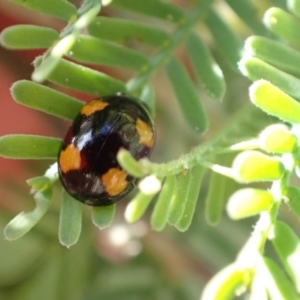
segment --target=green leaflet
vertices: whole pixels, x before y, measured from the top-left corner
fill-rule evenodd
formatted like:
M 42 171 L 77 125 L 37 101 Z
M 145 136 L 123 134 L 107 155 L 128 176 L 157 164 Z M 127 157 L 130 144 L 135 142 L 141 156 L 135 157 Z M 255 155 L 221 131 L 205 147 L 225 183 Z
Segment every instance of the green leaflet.
M 295 16 L 300 17 L 300 2 L 296 0 L 287 0 L 287 4 L 289 9 L 292 13 L 294 13 Z
M 0 137 L 0 156 L 7 158 L 20 159 L 56 159 L 62 142 L 60 139 L 41 136 L 33 135 L 29 135 L 16 134 L 12 135 L 8 135 Z
M 32 190 L 37 191 L 35 192 L 42 190 L 47 187 L 51 184 L 51 182 L 49 178 L 44 176 L 36 176 L 38 177 L 31 178 L 27 180 L 26 181 L 29 186 L 31 186 Z
M 191 34 L 187 42 L 187 48 L 192 64 L 195 73 L 197 77 L 200 84 L 208 96 L 221 101 L 225 94 L 226 86 L 222 71 L 214 59 L 209 50 L 199 37 L 195 34 Z
M 236 220 L 256 215 L 263 211 L 267 211 L 271 207 L 274 202 L 273 195 L 268 191 L 260 189 L 248 188 L 244 188 L 235 192 L 230 198 L 227 204 L 227 210 L 229 217 Z
M 6 239 L 10 240 L 14 240 L 19 238 L 26 234 L 32 227 L 36 225 L 48 209 L 50 205 L 52 197 L 52 188 L 48 188 L 38 192 L 34 194 L 34 198 L 36 202 L 36 206 L 34 210 L 30 212 L 23 212 L 19 214 L 13 219 L 8 223 L 4 230 L 4 235 Z
M 205 0 L 202 4 L 198 5 L 195 9 L 188 14 L 186 21 L 181 24 L 177 28 L 174 32 L 174 34 L 170 37 L 170 41 L 163 46 L 159 52 L 158 52 L 150 58 L 147 65 L 145 65 L 138 75 L 130 80 L 127 85 L 128 90 L 132 94 L 138 97 L 139 94 L 144 85 L 148 84 L 151 77 L 157 70 L 159 68 L 167 63 L 175 50 L 182 42 L 189 35 L 190 31 L 195 25 L 205 14 L 211 1 L 212 0 Z
M 97 38 L 115 42 L 123 44 L 130 43 L 133 39 L 139 42 L 148 44 L 152 46 L 159 47 L 164 43 L 169 40 L 169 35 L 162 29 L 161 29 L 141 23 L 135 21 L 123 19 L 103 17 L 97 17 L 88 27 L 89 34 Z
M 290 73 L 300 75 L 298 64 L 300 57 L 300 53 L 279 41 L 272 40 L 268 38 L 257 36 L 251 36 L 245 41 L 245 45 L 244 47 L 247 55 L 254 56 L 259 59 L 278 68 Z
M 190 186 L 192 177 L 191 172 L 191 170 L 188 170 L 181 173 L 177 176 L 177 187 L 176 194 L 169 200 L 171 201 L 170 206 L 168 218 L 168 222 L 170 225 L 174 225 L 178 223 L 182 217 L 184 213 L 186 203 L 188 199 L 189 191 Z
M 262 35 L 269 35 L 269 33 L 267 29 L 263 26 L 258 18 L 259 13 L 257 7 L 251 1 L 247 0 L 238 0 L 240 1 L 232 0 L 226 0 L 227 3 L 246 25 L 250 27 L 255 33 Z
M 124 149 L 122 149 L 118 152 L 117 157 L 117 158 L 121 166 L 131 175 L 135 177 L 142 177 L 144 174 L 140 164 L 138 163 L 130 153 L 130 152 Z
M 250 98 L 253 103 L 262 110 L 267 113 L 277 117 L 282 120 L 294 124 L 300 124 L 300 105 L 297 101 L 286 94 L 278 88 L 267 81 L 263 80 L 259 80 L 252 84 L 249 89 L 250 93 Z
M 210 178 L 209 188 L 207 196 L 205 200 L 205 211 L 206 219 L 210 224 L 214 225 L 218 224 L 221 218 L 223 211 L 225 203 L 224 194 L 225 187 L 228 180 L 225 176 L 220 174 L 216 172 L 212 172 Z
M 276 68 L 259 59 L 252 57 L 244 57 L 239 63 L 239 68 L 242 73 L 251 80 L 254 81 L 259 80 L 263 78 L 271 83 L 276 86 L 284 92 L 295 98 L 300 99 L 300 79 L 296 78 L 296 77 L 279 70 Z
M 52 115 L 66 119 L 73 120 L 80 110 L 84 103 L 63 93 L 57 91 L 48 87 L 30 81 L 24 80 L 15 82 L 12 86 L 11 91 L 14 98 L 17 102 L 29 107 L 39 110 Z
M 167 223 L 170 207 L 172 200 L 175 196 L 177 191 L 176 179 L 175 175 L 171 175 L 166 178 L 163 186 L 153 210 L 151 217 L 151 227 L 156 230 L 159 231 L 163 230 L 165 226 Z
M 148 1 L 124 0 L 114 0 L 111 5 L 124 9 L 129 10 L 146 15 L 153 17 L 159 18 L 167 21 L 180 22 L 184 17 L 183 12 L 177 7 L 173 5 L 157 0 Z
M 287 193 L 286 195 L 288 199 L 287 199 L 286 203 L 288 206 L 292 211 L 298 218 L 300 221 L 300 189 L 296 187 L 292 186 L 291 186 L 287 188 Z
M 139 98 L 145 105 L 149 111 L 150 115 L 154 118 L 156 114 L 156 105 L 155 92 L 154 88 L 152 84 L 149 83 L 144 85 L 139 97 Z
M 35 69 L 32 75 L 32 79 L 37 82 L 42 82 L 48 78 L 48 77 L 51 73 L 56 67 L 61 59 L 73 46 L 76 40 L 76 34 L 71 34 L 64 37 L 57 42 L 49 52 L 47 56 L 43 56 L 41 60 L 36 60 L 40 63 L 39 64 L 35 64 Z
M 261 258 L 258 268 L 257 272 L 261 273 L 263 280 L 271 299 L 281 299 L 298 300 L 299 296 L 296 293 L 294 288 L 290 282 L 286 277 L 281 268 L 270 259 L 268 258 Z
M 291 131 L 287 126 L 279 123 L 280 124 L 273 124 L 267 127 L 259 134 L 259 138 L 258 140 L 260 148 L 265 151 L 271 153 L 291 153 L 297 148 L 298 144 L 298 140 L 296 136 Z
M 283 222 L 277 221 L 274 228 L 274 237 L 272 240 L 274 246 L 288 274 L 294 283 L 299 294 L 300 291 L 300 271 L 298 266 L 300 259 L 300 242 L 299 238 L 295 233 L 288 225 Z
M 280 37 L 291 43 L 300 46 L 300 20 L 281 9 L 273 7 L 267 10 L 264 15 L 263 22 L 271 31 Z
M 209 12 L 205 21 L 210 31 L 214 38 L 218 48 L 231 67 L 236 70 L 238 61 L 241 59 L 242 47 L 243 45 L 241 41 L 237 36 L 228 26 L 213 10 L 209 10 Z
M 134 223 L 138 221 L 143 215 L 148 207 L 152 199 L 154 198 L 155 194 L 148 195 L 144 194 L 140 191 L 131 201 L 126 207 L 125 216 L 126 221 L 130 223 Z
M 207 129 L 208 125 L 208 120 L 203 107 L 198 93 L 185 69 L 181 63 L 176 59 L 172 58 L 166 67 L 168 75 L 175 93 L 182 112 L 187 122 L 192 129 L 197 132 L 203 132 Z
M 64 0 L 49 0 L 45 1 L 35 0 L 11 0 L 11 2 L 24 6 L 27 8 L 56 17 L 63 20 L 68 21 L 73 17 L 73 18 L 77 15 L 77 11 L 75 6 L 68 1 Z
M 118 92 L 125 92 L 126 90 L 124 83 L 105 74 L 87 67 L 79 65 L 64 59 L 61 59 L 54 70 L 48 77 L 47 79 L 52 82 L 72 89 L 81 91 L 96 95 L 102 96 L 114 94 Z
M 138 71 L 145 65 L 148 61 L 147 57 L 139 52 L 110 42 L 98 39 L 90 36 L 80 35 L 76 40 L 76 42 L 72 48 L 72 50 L 67 53 L 69 57 L 80 62 L 96 64 L 111 66 L 119 68 L 125 68 Z
M 115 204 L 112 205 L 96 207 L 93 207 L 92 210 L 92 220 L 95 226 L 102 230 L 103 229 L 110 226 L 113 220 L 113 219 L 115 212 Z
M 50 28 L 32 25 L 16 25 L 7 28 L 2 31 L 0 37 L 0 41 L 3 47 L 10 49 L 32 49 L 47 48 L 52 46 L 55 41 L 59 39 L 59 35 L 58 32 Z
M 38 82 L 44 81 L 51 73 L 55 68 L 59 62 L 59 60 L 71 50 L 78 37 L 80 33 L 96 16 L 99 12 L 101 8 L 100 4 L 97 0 L 91 1 L 86 0 L 83 4 L 79 11 L 79 17 L 74 23 L 70 23 L 70 25 L 64 30 L 60 36 L 61 38 L 48 52 L 40 63 L 35 69 L 32 75 L 32 79 Z
M 202 180 L 204 173 L 204 169 L 202 166 L 198 165 L 191 170 L 192 175 L 191 173 L 192 178 L 191 180 L 184 211 L 182 216 L 178 223 L 175 225 L 178 230 L 182 231 L 186 231 L 189 227 L 192 221 L 194 214 L 202 182 Z
M 77 243 L 81 232 L 82 220 L 82 203 L 74 199 L 64 190 L 63 190 L 61 207 L 60 211 L 59 232 L 59 239 L 60 243 L 68 248 L 73 245 Z
M 243 271 L 238 269 L 235 263 L 227 266 L 213 277 L 208 283 L 205 287 L 202 295 L 200 299 L 202 300 L 215 299 L 229 300 L 233 299 L 236 291 L 240 288 L 244 286 L 243 279 Z
M 281 178 L 285 170 L 283 164 L 278 158 L 266 155 L 261 152 L 254 150 L 249 150 L 240 153 L 237 155 L 232 164 L 232 169 L 235 175 L 236 180 L 243 183 L 255 182 L 264 181 L 273 181 Z

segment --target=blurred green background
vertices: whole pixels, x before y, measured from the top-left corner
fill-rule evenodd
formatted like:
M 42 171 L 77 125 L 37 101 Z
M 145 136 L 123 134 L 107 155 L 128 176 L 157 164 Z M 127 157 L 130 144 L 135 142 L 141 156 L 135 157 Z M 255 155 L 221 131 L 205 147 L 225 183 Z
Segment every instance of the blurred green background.
M 9 242 L 0 237 L 0 299 L 8 300 L 104 299 L 108 300 L 119 299 L 172 300 L 198 299 L 205 284 L 216 272 L 234 260 L 238 252 L 251 233 L 255 218 L 244 221 L 233 222 L 224 214 L 222 222 L 214 228 L 205 222 L 203 201 L 206 194 L 210 176 L 206 176 L 201 191 L 192 224 L 187 232 L 181 233 L 171 226 L 160 233 L 153 232 L 149 227 L 149 215 L 145 216 L 144 220 L 132 225 L 126 223 L 123 216 L 126 203 L 128 199 L 118 203 L 116 216 L 111 227 L 100 232 L 93 225 L 90 218 L 90 208 L 85 208 L 82 234 L 78 243 L 69 250 L 58 243 L 59 197 L 55 197 L 52 206 L 40 223 L 19 241 Z M 248 89 L 249 81 L 236 72 L 230 70 L 219 54 L 208 34 L 205 39 L 224 71 L 227 85 L 227 92 L 222 104 L 210 101 L 203 96 L 210 122 L 210 130 L 203 137 L 192 133 L 183 120 L 164 72 L 159 72 L 153 79 L 157 96 L 157 115 L 156 119 L 158 138 L 152 161 L 162 162 L 178 157 L 214 134 L 228 122 L 233 114 L 248 101 Z M 41 51 L 8 51 L 0 48 L 0 89 L 1 97 L 0 121 L 0 136 L 11 133 L 43 134 L 62 138 L 68 126 L 67 123 L 18 105 L 12 99 L 9 93 L 10 84 L 19 79 L 29 79 L 33 69 L 30 64 Z M 0 227 L 1 231 L 9 220 L 16 214 L 24 210 L 31 210 L 34 206 L 34 202 L 25 183 L 26 179 L 42 174 L 51 162 L 13 161 L 0 158 Z M 53 18 L 25 10 L 5 0 L 0 1 L 0 30 L 15 24 L 35 24 L 61 29 L 62 23 Z M 243 40 L 252 33 L 222 1 L 216 1 L 216 8 L 222 16 Z M 129 77 L 131 73 L 100 69 L 124 81 Z M 173 3 L 183 8 L 192 7 L 194 1 L 182 0 L 174 0 Z M 271 5 L 270 1 L 254 1 L 261 13 Z M 108 8 L 100 13 L 113 17 L 116 12 Z M 73 93 L 76 97 L 85 100 L 90 99 L 88 95 Z M 179 55 L 184 60 L 186 54 L 179 48 Z M 203 35 L 207 35 L 205 28 L 199 28 Z M 79 1 L 71 1 L 78 5 Z

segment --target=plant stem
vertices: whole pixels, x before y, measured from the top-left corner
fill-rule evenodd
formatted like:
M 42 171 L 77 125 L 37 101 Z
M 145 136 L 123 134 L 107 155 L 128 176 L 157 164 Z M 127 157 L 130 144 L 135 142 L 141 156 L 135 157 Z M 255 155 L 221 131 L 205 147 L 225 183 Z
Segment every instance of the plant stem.
M 195 7 L 180 23 L 177 30 L 175 31 L 170 40 L 166 42 L 162 50 L 155 55 L 150 58 L 148 64 L 142 68 L 141 72 L 135 77 L 130 80 L 127 84 L 128 89 L 128 93 L 138 97 L 143 87 L 150 79 L 155 72 L 161 67 L 166 64 L 174 51 L 181 45 L 183 40 L 189 36 L 191 30 L 199 20 L 199 19 L 203 18 L 208 9 L 214 0 L 204 0 L 201 4 Z

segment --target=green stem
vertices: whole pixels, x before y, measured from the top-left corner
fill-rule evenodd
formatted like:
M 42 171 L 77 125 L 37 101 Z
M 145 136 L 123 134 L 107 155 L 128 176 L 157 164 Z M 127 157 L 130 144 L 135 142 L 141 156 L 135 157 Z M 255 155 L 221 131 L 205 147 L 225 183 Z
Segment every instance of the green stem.
M 245 140 L 245 132 L 249 126 L 251 130 L 251 134 L 260 130 L 267 124 L 265 122 L 270 123 L 270 119 L 266 120 L 265 116 L 261 111 L 256 109 L 252 104 L 248 103 L 244 107 L 232 120 L 229 124 L 222 129 L 214 138 L 203 144 L 196 147 L 188 153 L 184 154 L 180 158 L 164 163 L 159 164 L 150 162 L 149 160 L 140 160 L 144 174 L 155 174 L 164 177 L 173 174 L 177 174 L 198 164 L 200 164 L 207 168 L 207 160 L 219 151 L 221 147 L 230 145 L 233 139 Z M 263 123 L 259 121 L 263 119 Z M 253 120 L 257 120 L 254 123 Z
M 40 63 L 35 65 L 35 69 L 32 75 L 32 78 L 34 81 L 41 82 L 48 78 L 48 77 L 58 64 L 60 59 L 70 51 L 75 43 L 82 29 L 88 26 L 88 25 L 98 14 L 101 8 L 100 0 L 93 0 L 91 1 L 86 1 L 79 10 L 79 16 L 77 20 L 73 23 L 66 27 L 66 28 L 60 35 L 60 39 L 54 46 L 50 48 L 43 54 L 42 59 L 37 60 L 35 61 Z
M 171 40 L 167 41 L 163 49 L 155 55 L 150 58 L 148 63 L 141 71 L 137 76 L 133 78 L 127 83 L 128 89 L 128 93 L 137 96 L 141 91 L 144 85 L 148 83 L 153 74 L 161 67 L 166 64 L 174 51 L 181 45 L 183 40 L 189 36 L 191 30 L 199 20 L 199 19 L 203 18 L 208 9 L 211 5 L 214 0 L 204 0 L 201 4 L 195 7 L 182 21 L 178 28 L 174 33 Z

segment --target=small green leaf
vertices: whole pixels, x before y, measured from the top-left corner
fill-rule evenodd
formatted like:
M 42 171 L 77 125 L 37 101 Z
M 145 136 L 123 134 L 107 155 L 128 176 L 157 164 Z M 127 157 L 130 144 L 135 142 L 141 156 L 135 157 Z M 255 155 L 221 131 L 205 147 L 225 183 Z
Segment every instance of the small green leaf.
M 290 186 L 287 190 L 287 195 L 286 195 L 288 199 L 287 202 L 286 202 L 289 207 L 298 218 L 300 221 L 300 189 L 296 187 Z
M 274 201 L 273 195 L 268 191 L 260 189 L 249 188 L 245 188 L 239 190 L 232 195 L 229 200 L 227 204 L 227 210 L 229 217 L 236 220 L 252 216 L 269 209 L 272 205 Z
M 84 103 L 74 98 L 62 93 L 45 86 L 30 81 L 22 80 L 14 83 L 11 89 L 12 94 L 15 101 L 24 105 L 44 112 L 52 115 L 71 120 L 73 120 L 77 114 L 78 114 Z
M 240 271 L 235 264 L 231 264 L 226 267 L 214 276 L 208 283 L 205 287 L 200 299 L 205 300 L 212 299 L 216 300 L 219 299 L 226 300 L 230 300 L 234 298 L 236 291 L 240 288 L 245 287 L 243 281 L 244 277 L 244 273 L 241 269 Z
M 156 47 L 160 46 L 169 39 L 169 35 L 161 29 L 131 20 L 113 18 L 103 17 L 98 17 L 92 22 L 88 28 L 89 33 L 93 36 L 102 39 L 116 42 L 120 43 L 125 44 L 133 40 L 136 40 L 142 43 L 146 43 Z
M 264 79 L 272 84 L 276 86 L 284 92 L 300 100 L 300 79 L 286 73 L 266 63 L 259 59 L 251 57 L 244 57 L 239 63 L 239 67 L 241 72 L 252 81 L 256 81 L 260 82 Z M 278 103 L 274 102 L 274 106 Z
M 237 155 L 234 161 L 233 160 L 232 168 L 236 175 L 236 179 L 240 182 L 246 183 L 250 182 L 265 181 L 271 181 L 276 180 L 281 178 L 284 172 L 284 167 L 278 158 L 274 157 L 268 156 L 258 151 L 252 150 L 248 150 L 250 151 L 245 151 Z
M 258 268 L 257 272 L 259 272 L 262 274 L 262 278 L 267 289 L 269 295 L 271 299 L 276 299 L 280 300 L 284 299 L 295 300 L 299 300 L 299 296 L 297 295 L 293 286 L 288 280 L 282 270 L 270 259 L 265 257 L 261 259 L 260 263 L 258 264 Z
M 221 219 L 224 209 L 225 204 L 228 198 L 233 192 L 237 190 L 237 182 L 234 180 L 217 172 L 212 172 L 209 180 L 209 184 L 208 191 L 205 201 L 205 216 L 207 221 L 212 225 L 217 225 Z M 218 155 L 216 158 L 215 164 L 224 166 L 228 166 L 232 162 L 234 153 L 225 153 L 227 154 Z
M 31 186 L 31 193 L 34 192 L 38 192 L 49 188 L 58 178 L 58 169 L 57 162 L 55 162 L 49 167 L 43 176 L 39 176 L 32 178 L 31 178 L 26 181 L 29 186 Z
M 148 175 L 139 182 L 138 185 L 139 190 L 146 195 L 153 195 L 157 193 L 161 190 L 161 187 L 162 183 L 160 178 L 156 177 L 156 175 Z
M 78 201 L 73 198 L 64 190 L 63 190 L 59 224 L 59 239 L 60 243 L 68 248 L 73 245 L 77 243 L 81 232 L 82 222 L 82 203 Z
M 157 0 L 146 1 L 126 0 L 113 0 L 112 5 L 120 8 L 132 11 L 153 17 L 159 18 L 168 21 L 178 22 L 185 18 L 182 10 L 177 7 L 177 6 Z
M 0 41 L 3 47 L 11 49 L 41 49 L 51 47 L 55 41 L 59 39 L 59 35 L 58 32 L 50 28 L 32 25 L 17 25 L 6 28 L 2 31 L 0 37 Z
M 263 35 L 269 35 L 269 33 L 267 29 L 263 26 L 258 18 L 259 16 L 259 12 L 257 7 L 252 1 L 248 0 L 238 0 L 240 1 L 232 0 L 225 0 L 232 9 L 240 18 L 245 24 L 255 32 L 258 34 Z
M 163 186 L 153 210 L 151 217 L 151 227 L 155 230 L 159 231 L 163 230 L 167 222 L 170 206 L 171 203 L 177 191 L 176 179 L 175 175 L 171 175 L 166 178 Z
M 215 225 L 220 221 L 223 211 L 225 203 L 224 194 L 226 183 L 228 179 L 224 176 L 216 172 L 212 172 L 211 177 L 210 175 L 209 188 L 208 193 L 205 202 L 205 215 L 207 220 L 210 224 Z
M 56 159 L 62 142 L 60 139 L 41 136 L 33 135 L 28 135 L 14 134 L 0 137 L 0 156 L 7 158 L 20 159 Z
M 204 173 L 204 169 L 202 166 L 198 165 L 191 170 L 191 175 L 192 177 L 187 197 L 187 200 L 185 206 L 184 212 L 180 220 L 176 225 L 176 228 L 181 231 L 186 231 L 189 227 L 192 221 L 200 191 L 202 180 Z
M 130 153 L 130 152 L 124 149 L 122 149 L 118 152 L 117 157 L 118 161 L 122 167 L 123 168 L 131 175 L 138 178 L 144 176 L 144 174 L 140 164 L 138 163 Z
M 95 70 L 74 63 L 63 59 L 61 59 L 56 67 L 48 77 L 47 79 L 52 82 L 73 89 L 81 91 L 100 96 L 109 95 L 115 94 L 119 92 L 125 92 L 126 90 L 124 83 L 105 74 Z
M 112 205 L 96 207 L 93 207 L 92 212 L 92 220 L 95 226 L 96 226 L 101 230 L 105 228 L 110 226 L 113 220 L 113 219 L 115 212 L 115 204 Z
M 64 0 L 49 0 L 45 1 L 35 0 L 11 0 L 11 2 L 24 6 L 27 8 L 53 16 L 63 20 L 68 21 L 73 17 L 77 15 L 77 11 L 75 6 L 68 1 Z
M 35 69 L 32 75 L 32 79 L 37 82 L 43 82 L 48 77 L 58 64 L 61 58 L 71 49 L 74 44 L 76 40 L 77 35 L 75 34 L 70 34 L 60 39 L 53 47 L 49 52 L 47 56 L 42 56 L 43 59 L 38 62 L 40 63 L 35 65 Z
M 188 197 L 189 190 L 192 178 L 190 169 L 188 170 L 183 172 L 177 176 L 177 191 L 175 195 L 171 200 L 168 218 L 168 223 L 172 225 L 174 225 L 179 222 L 182 217 L 184 213 L 185 207 Z
M 4 235 L 6 239 L 10 240 L 14 240 L 19 238 L 26 234 L 31 228 L 37 224 L 40 219 L 41 219 L 48 209 L 50 205 L 52 197 L 52 188 L 47 189 L 42 191 L 40 191 L 33 195 L 36 202 L 36 208 L 32 211 L 27 213 L 23 212 L 18 215 L 8 223 L 4 230 Z
M 155 194 L 146 195 L 141 192 L 139 192 L 131 201 L 127 206 L 125 212 L 125 217 L 126 221 L 130 223 L 134 223 L 138 221 L 143 215 L 148 207 L 152 199 L 154 198 Z
M 145 65 L 147 64 L 148 60 L 146 56 L 137 51 L 109 42 L 98 39 L 90 36 L 80 35 L 77 39 L 75 44 L 72 49 L 68 54 L 69 57 L 78 61 L 86 63 L 97 64 L 115 67 L 120 68 L 125 68 L 138 71 Z
M 199 82 L 202 87 L 207 94 L 209 96 L 218 100 L 222 100 L 226 90 L 226 86 L 222 71 L 214 59 L 209 50 L 199 37 L 195 34 L 191 34 L 187 42 L 187 47 L 189 55 L 191 59 L 192 65 Z
M 97 15 L 100 11 L 101 5 L 98 1 L 85 1 L 79 11 L 79 15 L 78 19 L 64 30 L 60 36 L 61 38 L 48 52 L 38 66 L 36 66 L 35 70 L 32 75 L 32 79 L 35 81 L 40 82 L 44 81 L 48 77 L 58 64 L 61 58 L 68 53 L 73 53 L 69 50 L 71 50 L 79 35 L 81 31 L 87 27 L 90 23 Z
M 297 138 L 290 130 L 286 125 L 280 124 L 274 124 L 267 127 L 260 133 L 259 138 L 259 142 L 260 148 L 268 152 L 279 153 L 290 153 L 294 151 L 298 143 Z
M 300 241 L 298 237 L 294 232 L 288 225 L 283 222 L 277 221 L 274 228 L 274 237 L 272 240 L 274 246 L 288 274 L 293 281 L 298 292 L 300 292 L 300 272 L 299 268 L 300 254 Z
M 297 0 L 287 0 L 287 5 L 289 9 L 292 13 L 298 17 L 300 17 L 300 2 Z
M 37 177 L 36 177 L 29 179 L 26 181 L 28 185 L 30 185 L 32 189 L 36 192 L 44 189 L 48 187 L 50 183 L 50 179 L 44 176 L 39 176 Z
M 291 43 L 300 46 L 300 21 L 296 18 L 280 8 L 272 7 L 265 12 L 263 19 L 263 23 L 275 34 Z
M 143 87 L 143 88 L 139 97 L 138 97 L 145 105 L 149 111 L 150 115 L 154 118 L 156 113 L 155 92 L 154 87 L 150 84 L 145 84 Z
M 250 36 L 245 42 L 245 46 L 244 46 L 247 56 L 253 56 L 282 70 L 291 73 L 300 75 L 300 71 L 297 65 L 300 59 L 300 55 L 299 51 L 293 49 L 286 45 L 281 42 L 277 41 L 267 38 L 259 36 Z M 250 60 L 249 66 L 251 62 Z
M 287 122 L 295 124 L 300 124 L 300 103 L 295 100 L 275 86 L 268 82 L 264 80 L 259 80 L 252 84 L 249 89 L 250 94 L 250 98 L 251 102 L 267 113 L 277 117 Z
M 218 48 L 231 67 L 237 71 L 237 65 L 239 60 L 241 59 L 243 43 L 221 18 L 212 10 L 210 10 L 205 21 L 210 31 L 214 38 Z
M 192 129 L 197 132 L 203 132 L 207 129 L 208 125 L 208 120 L 201 102 L 199 94 L 194 86 L 194 85 L 186 70 L 178 60 L 173 57 L 167 65 L 166 69 L 175 93 L 182 112 L 187 122 Z

